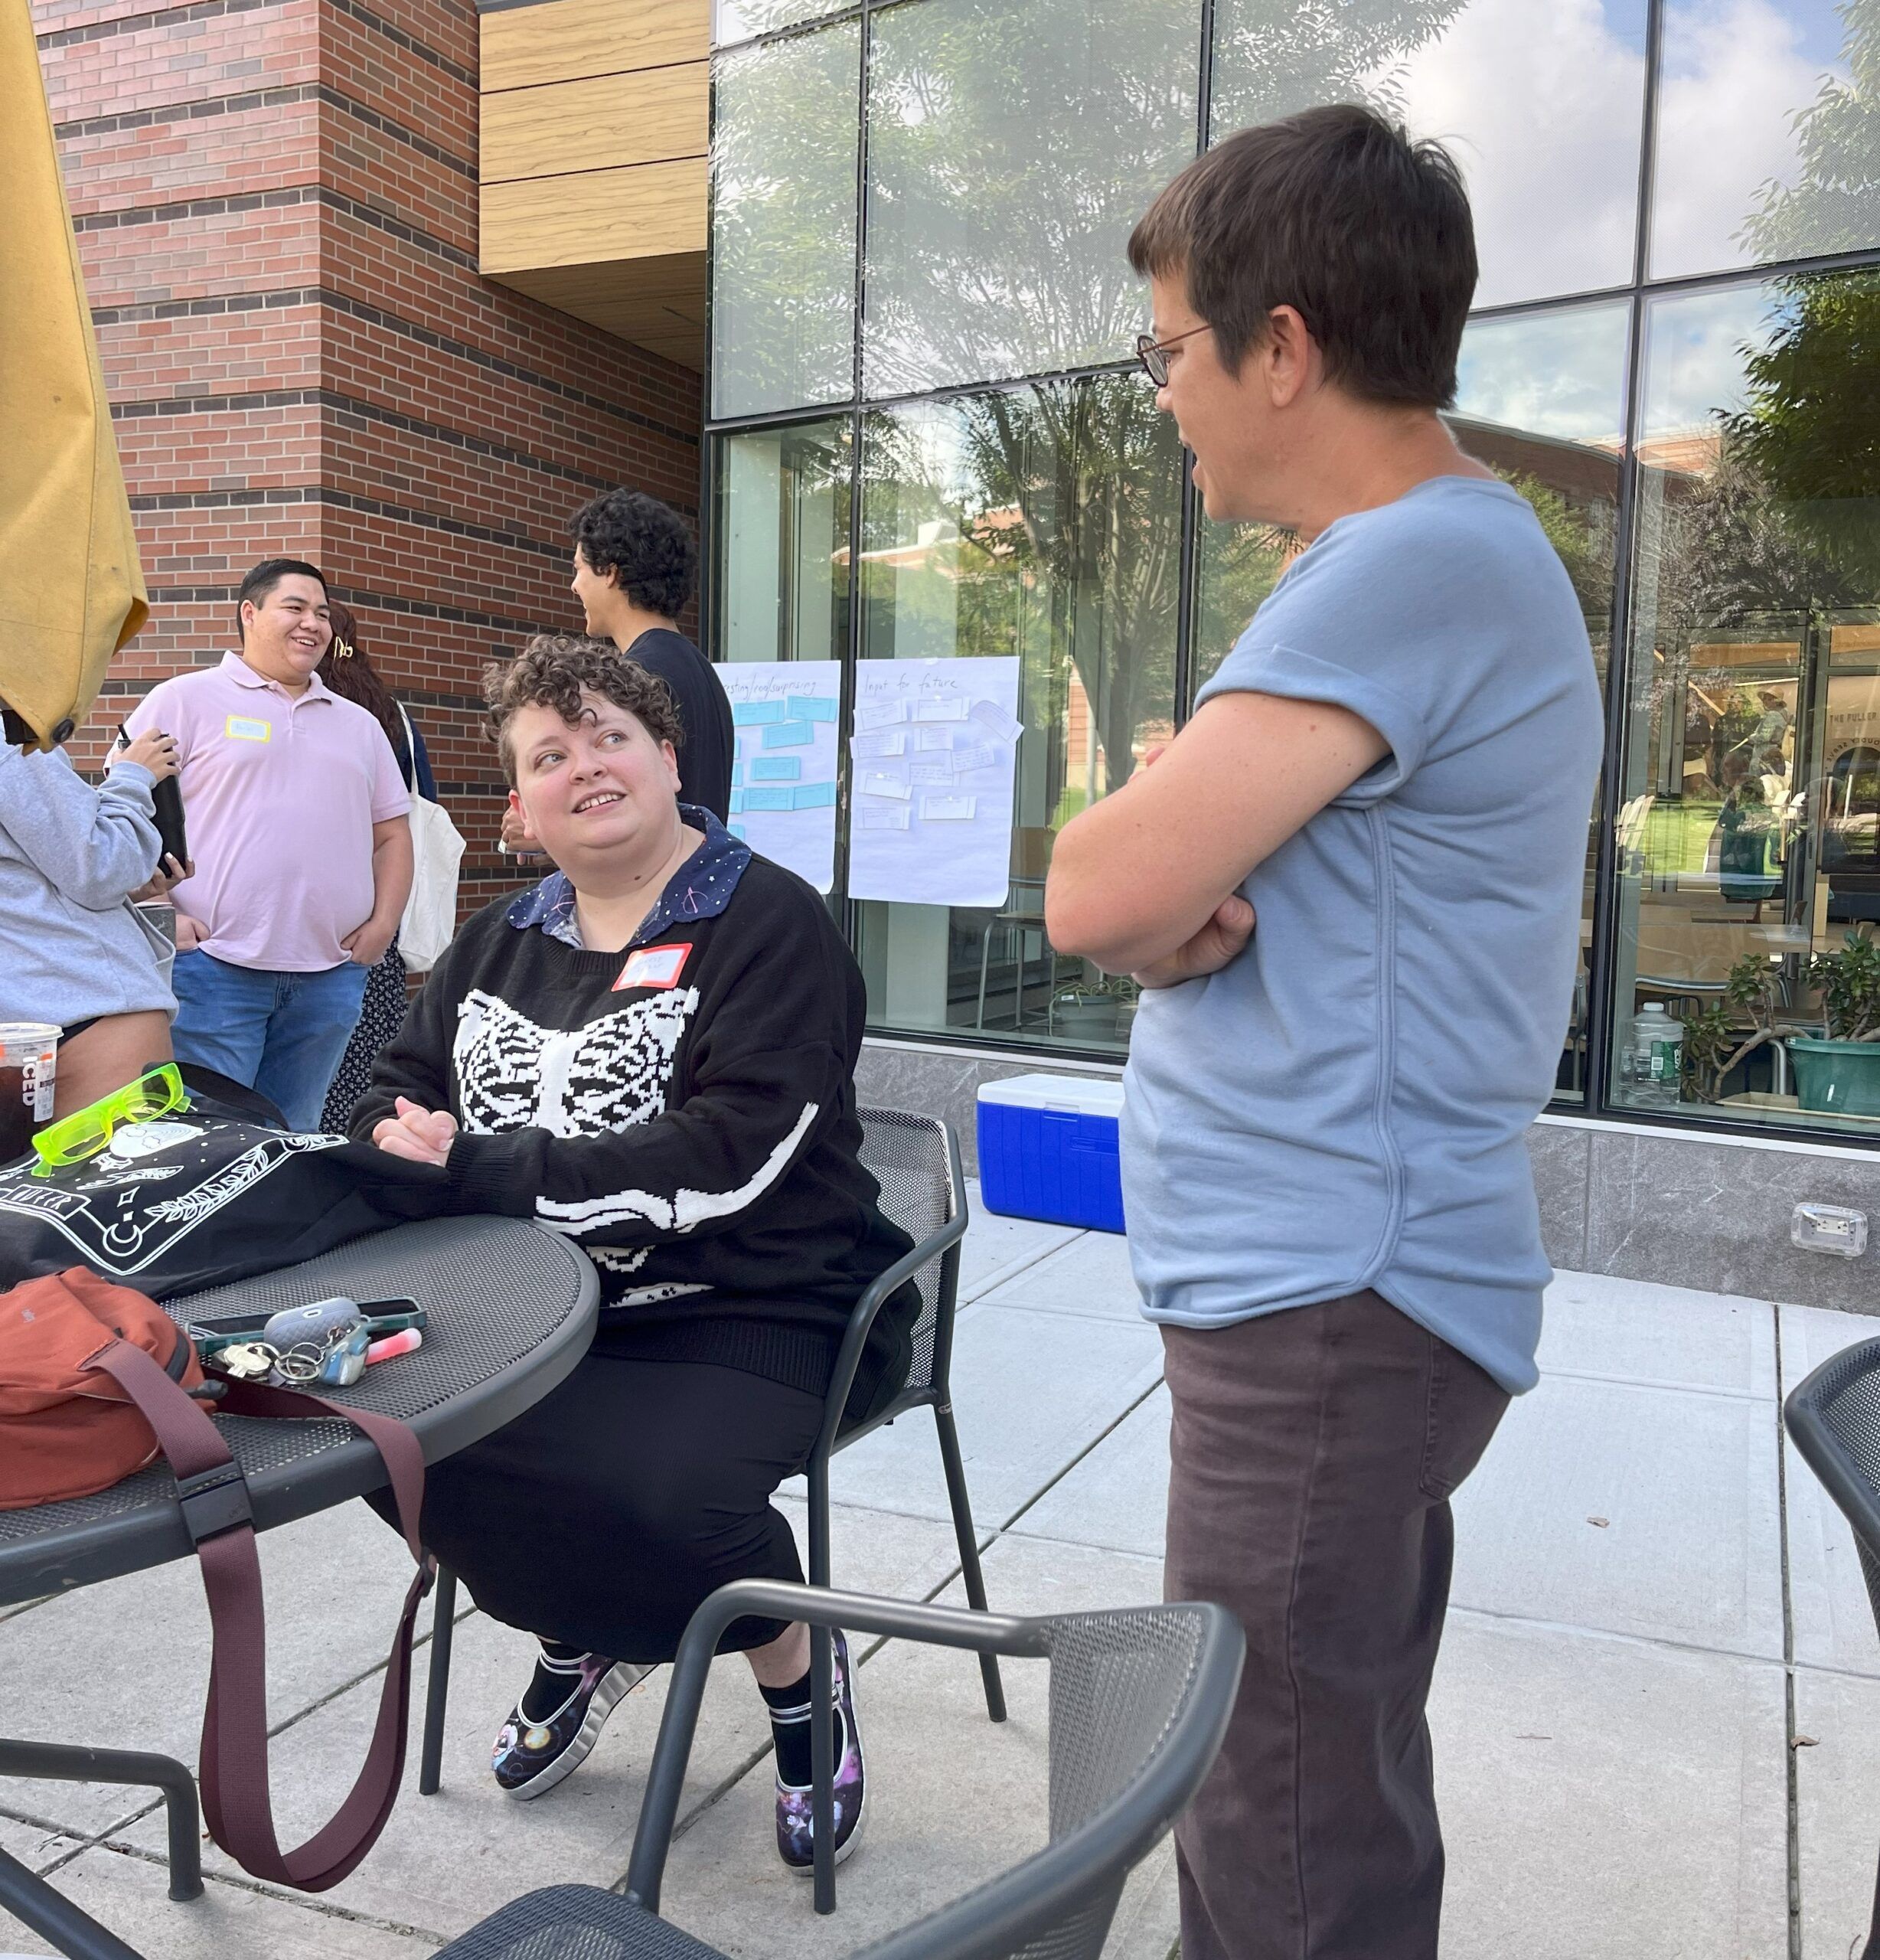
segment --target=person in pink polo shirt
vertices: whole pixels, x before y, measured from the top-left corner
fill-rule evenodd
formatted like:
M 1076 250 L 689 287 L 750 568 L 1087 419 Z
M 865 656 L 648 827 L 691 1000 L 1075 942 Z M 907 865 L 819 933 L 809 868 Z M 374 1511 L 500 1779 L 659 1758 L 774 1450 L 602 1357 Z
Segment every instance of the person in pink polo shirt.
M 163 681 L 147 695 L 126 724 L 131 737 L 158 727 L 175 739 L 194 874 L 175 888 L 177 923 L 175 1054 L 256 1089 L 276 1104 L 295 1130 L 317 1130 L 327 1089 L 357 1018 L 367 974 L 391 942 L 407 899 L 413 871 L 407 795 L 389 741 L 374 715 L 329 691 L 313 672 L 332 639 L 325 579 L 313 565 L 274 558 L 249 573 L 237 597 L 243 650 L 224 654 L 220 665 Z

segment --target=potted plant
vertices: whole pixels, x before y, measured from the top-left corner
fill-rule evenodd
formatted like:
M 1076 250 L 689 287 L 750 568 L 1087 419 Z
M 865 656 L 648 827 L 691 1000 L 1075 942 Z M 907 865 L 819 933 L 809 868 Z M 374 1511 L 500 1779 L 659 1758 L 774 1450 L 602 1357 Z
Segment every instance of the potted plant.
M 1068 1039 L 1095 1044 L 1111 1044 L 1121 1038 L 1125 1007 L 1131 1020 L 1138 991 L 1136 983 L 1127 975 L 1099 976 L 1094 983 L 1077 983 L 1056 993 L 1051 1004 L 1051 1031 Z
M 1728 970 L 1722 995 L 1686 1014 L 1683 1046 L 1685 1088 L 1694 1100 L 1715 1103 L 1722 1100 L 1724 1083 L 1732 1070 L 1760 1047 L 1777 1039 L 1773 1023 L 1778 1004 L 1777 987 L 1779 970 L 1764 956 L 1746 954 Z
M 1798 1102 L 1803 1111 L 1880 1118 L 1880 944 L 1863 933 L 1850 929 L 1840 952 L 1815 956 L 1810 962 L 1808 978 L 1822 993 L 1824 1032 L 1821 1037 L 1791 1036 L 1787 1044 L 1794 1065 Z

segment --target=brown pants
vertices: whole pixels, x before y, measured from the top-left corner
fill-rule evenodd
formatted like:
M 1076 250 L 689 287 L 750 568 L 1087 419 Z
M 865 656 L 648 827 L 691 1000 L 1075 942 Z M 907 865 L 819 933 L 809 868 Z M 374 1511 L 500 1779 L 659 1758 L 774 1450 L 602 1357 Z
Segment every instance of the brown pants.
M 1447 1607 L 1454 1536 L 1448 1498 L 1476 1465 L 1509 1398 L 1480 1367 L 1369 1291 L 1212 1331 L 1163 1328 L 1173 1411 L 1166 1596 L 1218 1601 L 1237 1614 L 1248 1635 L 1247 1664 L 1223 1750 L 1193 1807 L 1177 1827 L 1183 1960 L 1436 1960 L 1444 1865 L 1425 1707 Z

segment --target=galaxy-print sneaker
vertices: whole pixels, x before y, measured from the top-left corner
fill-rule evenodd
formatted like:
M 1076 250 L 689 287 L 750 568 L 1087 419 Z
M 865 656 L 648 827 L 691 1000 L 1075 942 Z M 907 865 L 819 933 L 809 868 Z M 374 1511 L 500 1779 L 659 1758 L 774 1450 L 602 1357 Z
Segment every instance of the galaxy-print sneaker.
M 833 1796 L 836 1864 L 841 1864 L 854 1850 L 863 1820 L 866 1788 L 863 1753 L 855 1710 L 848 1651 L 844 1635 L 839 1630 L 834 1634 L 835 1706 L 840 1724 L 840 1747 L 837 1757 Z M 785 1865 L 803 1875 L 813 1875 L 813 1822 L 811 1788 L 786 1784 L 779 1775 L 775 1785 L 777 1845 Z M 772 1711 L 773 1720 L 790 1718 L 796 1711 Z M 811 1710 L 805 1704 L 799 1719 L 808 1721 Z
M 645 1671 L 593 1653 L 583 1655 L 570 1674 L 572 1690 L 558 1707 L 538 1722 L 527 1720 L 524 1711 L 530 1697 L 526 1693 L 498 1733 L 492 1749 L 492 1770 L 500 1787 L 511 1798 L 524 1801 L 540 1796 L 569 1775 L 592 1751 L 609 1717 Z

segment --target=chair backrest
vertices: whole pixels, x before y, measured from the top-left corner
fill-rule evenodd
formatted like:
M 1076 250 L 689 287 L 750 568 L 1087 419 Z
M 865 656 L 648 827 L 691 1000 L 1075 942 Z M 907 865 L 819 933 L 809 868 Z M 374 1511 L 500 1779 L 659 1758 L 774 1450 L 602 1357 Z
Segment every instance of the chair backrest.
M 864 1129 L 860 1159 L 880 1184 L 882 1210 L 919 1245 L 964 1210 L 964 1195 L 948 1126 L 938 1118 L 896 1111 L 863 1109 L 857 1112 Z M 922 1295 L 922 1309 L 911 1336 L 912 1362 L 906 1386 L 908 1391 L 925 1390 L 934 1380 L 938 1332 L 943 1323 L 950 1325 L 958 1285 L 959 1253 L 957 1244 L 922 1268 L 914 1280 Z
M 1180 1604 L 1059 1617 L 1040 1624 L 1049 1661 L 1049 1846 L 926 1919 L 863 1950 L 854 1960 L 1098 1960 L 1129 1870 L 1160 1841 L 1197 1791 L 1221 1746 L 1238 1684 L 1245 1640 L 1237 1624 L 1218 1606 Z
M 1852 1526 L 1877 1625 L 1880 1625 L 1880 1338 L 1856 1343 L 1818 1367 L 1790 1393 L 1784 1408 L 1784 1423 L 1798 1449 Z

